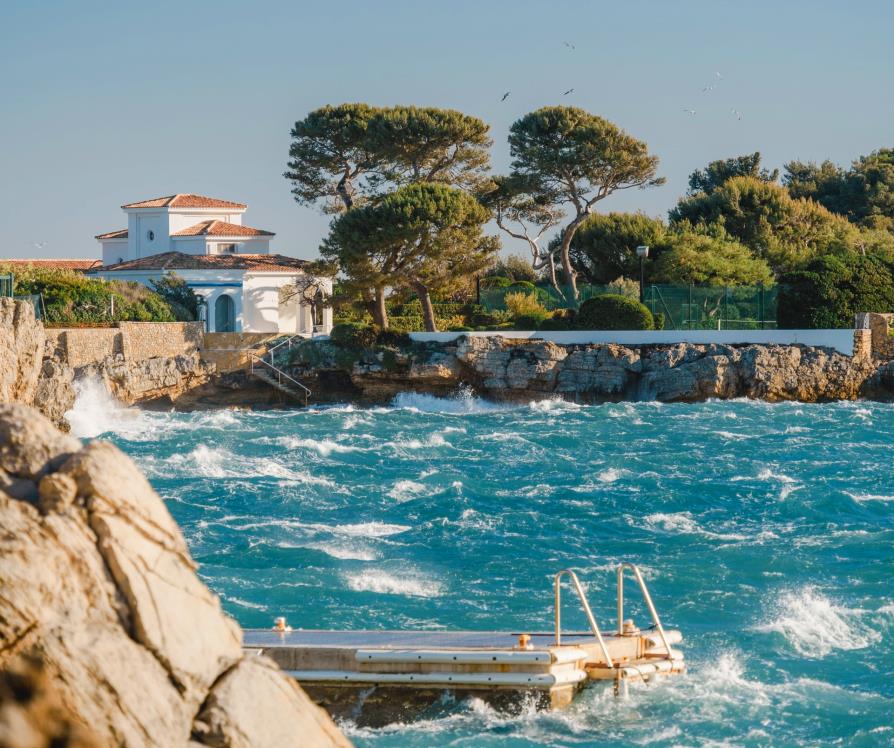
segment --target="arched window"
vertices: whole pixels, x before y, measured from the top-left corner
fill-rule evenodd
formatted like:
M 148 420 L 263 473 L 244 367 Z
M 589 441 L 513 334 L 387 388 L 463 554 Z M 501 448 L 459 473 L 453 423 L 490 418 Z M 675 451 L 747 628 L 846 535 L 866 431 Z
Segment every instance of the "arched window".
M 235 308 L 232 298 L 228 295 L 219 295 L 215 302 L 215 309 L 214 320 L 216 332 L 235 332 Z

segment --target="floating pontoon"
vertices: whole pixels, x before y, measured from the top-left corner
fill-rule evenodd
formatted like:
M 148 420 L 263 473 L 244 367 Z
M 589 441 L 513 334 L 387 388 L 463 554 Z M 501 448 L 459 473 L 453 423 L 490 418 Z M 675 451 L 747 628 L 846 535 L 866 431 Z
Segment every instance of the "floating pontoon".
M 627 562 L 617 567 L 617 632 L 601 633 L 576 573 L 567 568 L 554 577 L 555 630 L 547 633 L 446 631 L 348 631 L 290 630 L 280 618 L 273 630 L 245 630 L 245 649 L 271 657 L 280 667 L 297 680 L 313 699 L 335 716 L 350 716 L 367 724 L 383 724 L 408 717 L 451 693 L 457 698 L 476 696 L 504 709 L 533 700 L 538 708 L 554 709 L 566 707 L 584 686 L 595 681 L 611 682 L 616 695 L 626 695 L 630 681 L 645 681 L 684 672 L 683 654 L 672 646 L 683 640 L 680 631 L 664 629 L 639 568 Z M 561 582 L 567 576 L 579 598 L 590 627 L 590 632 L 562 633 L 561 626 Z M 642 631 L 624 616 L 624 575 L 628 569 L 636 579 L 653 623 Z

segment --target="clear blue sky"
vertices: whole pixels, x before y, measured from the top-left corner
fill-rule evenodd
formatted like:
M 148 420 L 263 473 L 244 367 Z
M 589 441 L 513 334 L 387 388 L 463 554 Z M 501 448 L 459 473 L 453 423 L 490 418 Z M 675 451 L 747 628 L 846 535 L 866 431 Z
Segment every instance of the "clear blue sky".
M 665 187 L 619 194 L 601 203 L 600 210 L 637 210 L 662 216 L 685 188 L 688 173 L 714 159 L 760 150 L 770 167 L 794 158 L 848 163 L 858 155 L 894 143 L 894 100 L 892 96 L 894 3 L 811 0 L 570 2 L 459 0 L 440 2 L 296 2 L 83 2 L 4 3 L 0 16 L 0 80 L 4 99 L 0 128 L 0 208 L 4 233 L 0 256 L 99 256 L 95 234 L 125 226 L 121 203 L 179 192 L 194 192 L 248 203 L 247 224 L 276 231 L 275 251 L 313 258 L 329 219 L 294 203 L 283 177 L 292 123 L 319 105 L 349 101 L 452 107 L 484 118 L 492 127 L 495 169 L 507 169 L 506 131 L 514 119 L 542 105 L 568 102 L 606 117 L 647 142 L 660 158 Z M 706 83 L 718 83 L 714 91 L 700 93 Z

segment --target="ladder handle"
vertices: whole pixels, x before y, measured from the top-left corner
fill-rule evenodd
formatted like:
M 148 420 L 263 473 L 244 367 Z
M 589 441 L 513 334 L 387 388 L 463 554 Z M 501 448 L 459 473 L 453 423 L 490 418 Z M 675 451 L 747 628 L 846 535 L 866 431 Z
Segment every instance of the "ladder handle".
M 618 566 L 617 572 L 618 584 L 617 602 L 618 616 L 618 634 L 623 635 L 623 601 L 624 569 L 630 569 L 637 580 L 653 622 L 658 631 L 667 654 L 667 659 L 672 659 L 671 649 L 658 614 L 639 568 L 634 563 L 623 563 Z
M 570 569 L 563 569 L 556 574 L 554 578 L 555 610 L 555 646 L 561 646 L 561 579 L 563 575 L 568 575 L 572 582 L 579 597 L 590 627 L 596 638 L 604 655 L 607 667 L 614 668 L 613 662 L 579 580 L 575 572 Z

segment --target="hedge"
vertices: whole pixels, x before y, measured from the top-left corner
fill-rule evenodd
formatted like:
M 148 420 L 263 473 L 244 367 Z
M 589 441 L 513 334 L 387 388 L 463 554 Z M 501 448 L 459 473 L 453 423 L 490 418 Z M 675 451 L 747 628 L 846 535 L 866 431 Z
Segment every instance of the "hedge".
M 869 255 L 829 256 L 816 259 L 804 269 L 782 276 L 778 302 L 778 326 L 783 329 L 842 328 L 853 328 L 855 314 L 859 312 L 894 312 L 894 270 L 891 263 L 880 257 Z
M 576 328 L 581 329 L 604 330 L 649 330 L 654 329 L 654 319 L 648 308 L 637 300 L 624 296 L 613 294 L 605 294 L 585 300 L 577 313 Z

